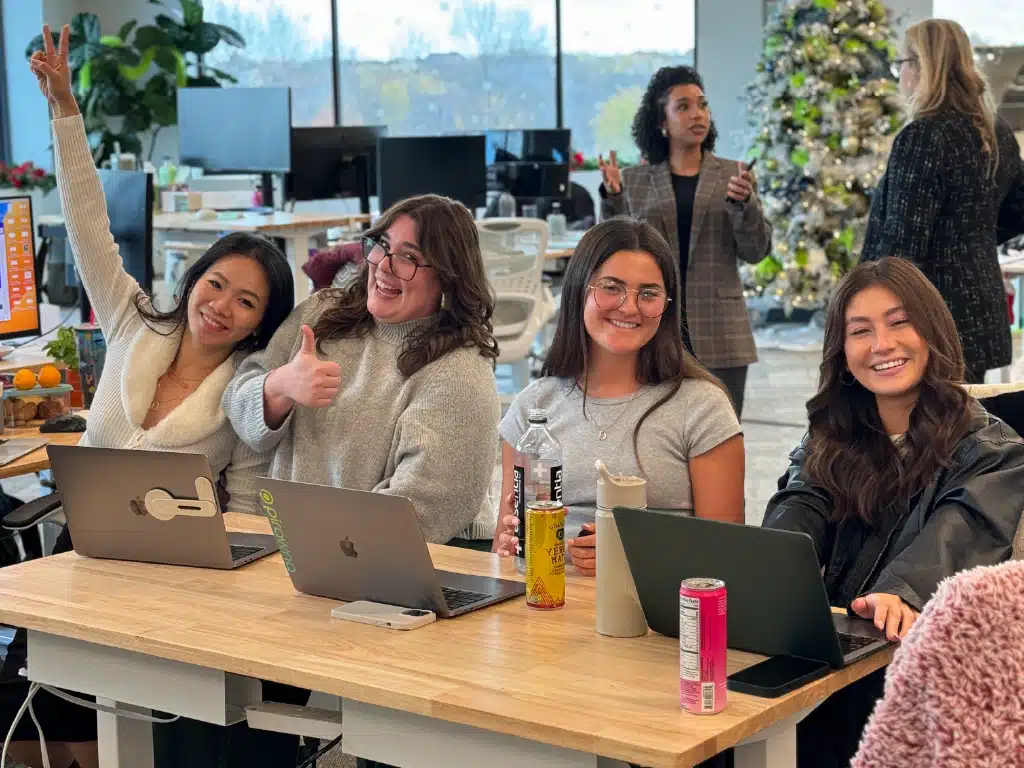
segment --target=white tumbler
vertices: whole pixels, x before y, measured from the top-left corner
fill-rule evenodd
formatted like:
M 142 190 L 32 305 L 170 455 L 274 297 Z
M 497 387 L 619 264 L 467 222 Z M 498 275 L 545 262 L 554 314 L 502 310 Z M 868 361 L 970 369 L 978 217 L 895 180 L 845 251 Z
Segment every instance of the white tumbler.
M 646 508 L 646 479 L 633 476 L 622 476 L 611 474 L 602 462 L 598 460 L 597 467 L 600 473 L 597 488 L 596 536 L 596 571 L 597 589 L 596 628 L 599 634 L 615 637 L 634 637 L 646 634 L 648 628 L 617 528 L 612 509 L 616 507 Z

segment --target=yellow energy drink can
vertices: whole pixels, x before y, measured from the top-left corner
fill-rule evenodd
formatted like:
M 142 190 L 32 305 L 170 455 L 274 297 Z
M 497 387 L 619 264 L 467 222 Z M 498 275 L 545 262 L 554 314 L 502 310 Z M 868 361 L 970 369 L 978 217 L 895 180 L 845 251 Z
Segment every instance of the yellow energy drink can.
M 560 501 L 534 501 L 526 504 L 526 529 L 525 533 L 526 547 L 526 599 L 528 608 L 543 610 L 561 609 L 565 603 L 565 509 Z

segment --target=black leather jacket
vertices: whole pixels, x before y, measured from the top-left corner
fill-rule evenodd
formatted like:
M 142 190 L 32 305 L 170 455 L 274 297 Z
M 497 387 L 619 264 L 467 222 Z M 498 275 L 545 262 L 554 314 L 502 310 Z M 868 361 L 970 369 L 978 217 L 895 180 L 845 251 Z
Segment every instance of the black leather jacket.
M 827 491 L 811 482 L 804 471 L 807 437 L 791 455 L 789 471 L 779 480 L 778 491 L 768 504 L 763 526 L 805 532 L 812 538 L 820 564 L 824 567 L 825 586 L 832 605 L 845 608 L 858 596 L 874 592 L 895 594 L 919 612 L 944 578 L 974 566 L 995 564 L 1007 560 L 1024 508 L 1024 442 L 1011 428 L 979 407 L 970 431 L 954 449 L 951 468 L 940 470 L 933 481 L 911 499 L 909 506 L 869 526 L 858 518 L 837 523 L 831 520 L 832 503 Z

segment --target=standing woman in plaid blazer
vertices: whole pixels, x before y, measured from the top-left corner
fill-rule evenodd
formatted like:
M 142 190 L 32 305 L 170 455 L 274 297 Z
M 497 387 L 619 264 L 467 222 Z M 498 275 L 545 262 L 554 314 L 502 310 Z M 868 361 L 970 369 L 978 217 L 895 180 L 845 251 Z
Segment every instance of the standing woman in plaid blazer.
M 632 136 L 647 164 L 619 170 L 613 150 L 607 163 L 599 157 L 603 178 L 601 190 L 603 217 L 625 214 L 646 220 L 660 231 L 678 256 L 682 281 L 684 341 L 699 361 L 724 383 L 740 416 L 748 367 L 757 357 L 738 268 L 738 259 L 751 264 L 759 263 L 771 249 L 771 229 L 757 196 L 753 173 L 740 163 L 713 155 L 716 133 L 699 73 L 687 65 L 659 69 L 649 83 L 632 126 Z

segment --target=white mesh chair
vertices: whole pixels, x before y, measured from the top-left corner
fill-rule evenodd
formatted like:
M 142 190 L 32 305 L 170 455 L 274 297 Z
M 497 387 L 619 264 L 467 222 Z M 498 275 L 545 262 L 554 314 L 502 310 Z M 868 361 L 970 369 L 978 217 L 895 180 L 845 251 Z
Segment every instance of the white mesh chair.
M 545 222 L 537 219 L 493 218 L 477 221 L 484 264 L 490 284 L 495 296 L 494 334 L 499 346 L 498 364 L 514 366 L 514 381 L 518 390 L 526 387 L 529 382 L 531 348 L 539 332 L 554 315 L 557 308 L 549 286 L 542 281 L 548 238 L 548 229 Z

